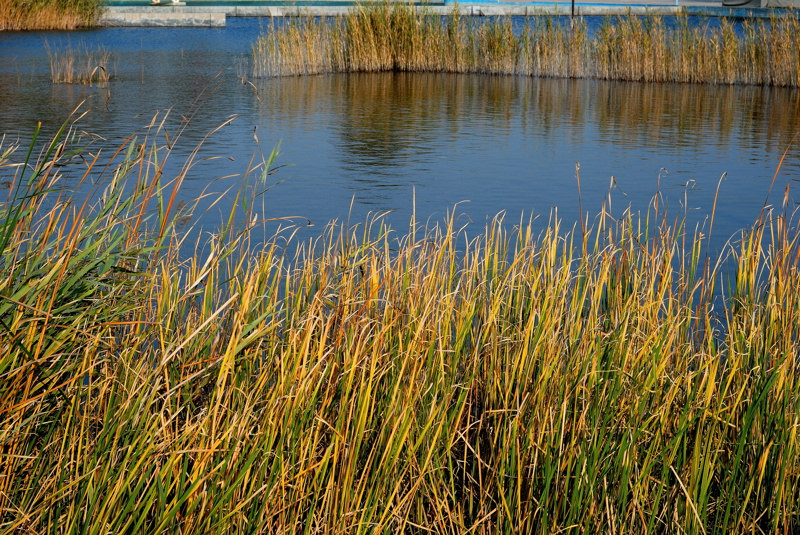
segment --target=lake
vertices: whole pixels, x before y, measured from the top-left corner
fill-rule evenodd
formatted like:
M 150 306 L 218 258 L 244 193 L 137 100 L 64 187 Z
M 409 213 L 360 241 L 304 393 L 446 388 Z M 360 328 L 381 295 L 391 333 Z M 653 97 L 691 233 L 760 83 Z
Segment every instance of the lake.
M 714 230 L 717 246 L 756 220 L 778 170 L 770 203 L 780 207 L 788 183 L 790 210 L 795 204 L 800 155 L 795 138 L 800 128 L 800 92 L 793 89 L 539 79 L 521 77 L 395 73 L 335 75 L 255 80 L 249 76 L 249 46 L 270 24 L 264 19 L 229 18 L 227 27 L 218 29 L 126 28 L 76 32 L 0 33 L 0 130 L 9 142 L 30 139 L 37 121 L 51 134 L 81 102 L 88 113 L 77 126 L 102 138 L 101 145 L 112 147 L 149 124 L 154 114 L 171 110 L 166 123 L 171 134 L 177 133 L 184 116 L 192 120 L 176 145 L 172 171 L 177 172 L 186 156 L 211 131 L 232 116 L 234 121 L 207 139 L 200 154 L 203 159 L 189 171 L 183 192 L 185 199 L 235 186 L 253 158 L 279 146 L 278 169 L 263 200 L 264 217 L 302 216 L 316 225 L 301 232 L 312 237 L 330 219 L 362 221 L 368 213 L 390 212 L 387 218 L 394 227 L 405 228 L 414 209 L 419 220 L 439 221 L 457 205 L 457 211 L 478 225 L 503 210 L 509 224 L 532 215 L 545 223 L 554 207 L 569 227 L 577 221 L 579 201 L 576 163 L 580 167 L 581 206 L 593 217 L 609 197 L 615 213 L 646 210 L 654 194 L 661 192 L 676 217 L 686 212 L 692 225 L 709 216 L 718 182 L 724 174 Z M 107 88 L 51 83 L 47 47 L 56 50 L 71 47 L 107 48 L 112 54 L 112 80 Z M 227 209 L 223 202 L 199 219 L 201 225 L 212 230 Z

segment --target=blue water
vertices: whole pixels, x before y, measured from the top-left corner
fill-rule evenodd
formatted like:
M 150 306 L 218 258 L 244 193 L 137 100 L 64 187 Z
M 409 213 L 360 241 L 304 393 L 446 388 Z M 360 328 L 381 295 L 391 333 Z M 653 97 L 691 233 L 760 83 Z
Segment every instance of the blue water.
M 315 225 L 300 232 L 311 237 L 330 219 L 362 221 L 368 213 L 387 212 L 390 224 L 404 229 L 414 209 L 418 219 L 439 221 L 454 207 L 478 225 L 503 210 L 509 223 L 533 215 L 545 222 L 555 208 L 569 227 L 577 221 L 579 203 L 593 217 L 610 198 L 615 213 L 646 210 L 656 192 L 663 196 L 675 216 L 686 214 L 693 226 L 709 216 L 718 182 L 723 175 L 714 230 L 717 247 L 753 222 L 763 207 L 774 175 L 777 179 L 769 203 L 780 207 L 788 184 L 788 209 L 795 205 L 800 153 L 794 139 L 800 129 L 800 94 L 793 89 L 535 79 L 520 77 L 423 74 L 360 74 L 260 80 L 250 78 L 249 47 L 270 24 L 264 20 L 230 18 L 225 29 L 104 29 L 84 32 L 0 33 L 0 130 L 9 142 L 29 139 L 38 120 L 46 133 L 54 132 L 76 107 L 88 111 L 75 128 L 99 136 L 94 144 L 111 148 L 137 132 L 141 140 L 153 116 L 168 111 L 167 130 L 173 141 L 185 119 L 192 119 L 175 146 L 168 171 L 177 174 L 191 151 L 215 128 L 232 117 L 232 123 L 206 139 L 184 186 L 183 200 L 239 186 L 251 162 L 279 146 L 278 171 L 268 177 L 269 189 L 258 206 L 264 218 L 296 216 Z M 46 46 L 56 51 L 71 47 L 105 48 L 111 52 L 113 78 L 107 88 L 51 84 Z M 195 217 L 199 225 L 212 230 L 230 206 L 224 202 Z

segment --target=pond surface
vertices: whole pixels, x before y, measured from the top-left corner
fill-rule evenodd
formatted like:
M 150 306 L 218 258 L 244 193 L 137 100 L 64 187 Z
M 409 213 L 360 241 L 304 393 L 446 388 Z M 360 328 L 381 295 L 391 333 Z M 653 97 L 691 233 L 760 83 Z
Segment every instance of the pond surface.
M 166 129 L 176 134 L 182 118 L 192 116 L 190 125 L 176 145 L 175 166 L 213 129 L 233 116 L 234 121 L 207 139 L 200 156 L 221 158 L 200 161 L 189 174 L 183 192 L 188 200 L 206 190 L 221 191 L 235 184 L 255 155 L 280 145 L 279 172 L 269 177 L 272 186 L 264 197 L 264 217 L 304 216 L 317 227 L 302 231 L 312 236 L 331 219 L 362 221 L 367 213 L 389 211 L 392 226 L 405 228 L 415 207 L 418 219 L 439 221 L 458 203 L 458 211 L 478 224 L 504 210 L 510 223 L 534 215 L 545 223 L 554 207 L 569 227 L 577 221 L 579 201 L 575 164 L 579 169 L 582 209 L 594 217 L 610 195 L 615 213 L 646 210 L 655 192 L 664 194 L 675 216 L 688 212 L 691 223 L 701 222 L 709 215 L 718 181 L 724 173 L 714 231 L 720 243 L 754 222 L 764 203 L 777 169 L 777 179 L 770 201 L 780 207 L 787 184 L 800 189 L 800 151 L 794 138 L 800 130 L 800 92 L 777 88 L 625 83 L 490 76 L 386 73 L 250 80 L 249 50 L 256 37 L 270 25 L 266 20 L 229 18 L 226 29 L 127 28 L 65 33 L 0 33 L 0 130 L 8 141 L 29 139 L 38 120 L 52 134 L 82 101 L 87 113 L 79 128 L 102 136 L 111 148 L 145 127 L 156 113 L 171 110 Z M 112 53 L 112 80 L 106 89 L 51 83 L 47 46 L 51 49 L 104 47 Z M 200 223 L 213 228 L 227 208 L 218 204 Z M 789 189 L 790 209 L 797 196 Z

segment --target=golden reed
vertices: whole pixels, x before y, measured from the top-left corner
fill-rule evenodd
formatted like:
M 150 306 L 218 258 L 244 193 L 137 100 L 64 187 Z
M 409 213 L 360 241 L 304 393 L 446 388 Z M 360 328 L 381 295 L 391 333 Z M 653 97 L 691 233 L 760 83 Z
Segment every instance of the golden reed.
M 104 2 L 100 0 L 3 0 L 0 4 L 0 30 L 70 30 L 91 27 L 95 25 L 104 7 Z
M 779 18 L 743 22 L 741 31 L 737 32 L 732 22 L 723 18 L 718 28 L 690 27 L 687 17 L 680 18 L 677 27 L 669 29 L 662 18 L 629 16 L 610 18 L 591 36 L 584 21 L 578 21 L 571 27 L 555 25 L 550 18 L 532 19 L 520 30 L 513 29 L 511 18 L 484 20 L 466 19 L 454 11 L 450 17 L 443 17 L 403 4 L 379 4 L 359 7 L 344 17 L 330 21 L 304 18 L 273 26 L 253 45 L 253 73 L 259 77 L 345 72 L 386 71 L 477 73 L 658 82 L 679 82 L 770 85 L 797 87 L 800 64 L 800 26 L 796 18 Z

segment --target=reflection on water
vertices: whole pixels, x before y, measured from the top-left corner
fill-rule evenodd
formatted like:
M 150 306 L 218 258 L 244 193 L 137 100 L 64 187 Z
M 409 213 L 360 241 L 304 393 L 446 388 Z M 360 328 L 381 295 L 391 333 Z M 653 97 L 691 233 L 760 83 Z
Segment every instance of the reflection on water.
M 280 144 L 282 167 L 265 199 L 269 217 L 302 214 L 319 224 L 335 218 L 361 219 L 367 211 L 395 211 L 391 221 L 401 227 L 408 221 L 414 195 L 419 216 L 439 218 L 457 202 L 469 200 L 459 208 L 478 221 L 505 209 L 513 221 L 520 213 L 546 215 L 556 206 L 567 221 L 577 218 L 576 165 L 579 161 L 584 209 L 595 213 L 608 196 L 612 175 L 618 187 L 611 194 L 616 207 L 644 210 L 659 187 L 675 210 L 689 210 L 696 222 L 708 215 L 719 176 L 726 172 L 716 229 L 727 236 L 755 219 L 784 150 L 790 149 L 779 175 L 779 192 L 800 169 L 800 151 L 791 144 L 800 126 L 800 91 L 757 87 L 625 83 L 490 76 L 397 73 L 339 75 L 248 81 L 241 76 L 246 69 L 248 43 L 260 32 L 258 20 L 234 19 L 227 28 L 182 31 L 171 29 L 111 29 L 80 34 L 81 39 L 108 47 L 115 56 L 115 76 L 108 89 L 50 84 L 43 35 L 7 33 L 0 38 L 0 131 L 14 137 L 29 137 L 38 119 L 52 132 L 80 102 L 93 111 L 81 121 L 81 128 L 101 134 L 111 145 L 143 128 L 157 111 L 172 110 L 168 125 L 176 133 L 184 116 L 193 119 L 177 148 L 187 154 L 210 131 L 233 115 L 239 118 L 206 141 L 202 156 L 225 156 L 200 161 L 187 178 L 186 196 L 198 195 L 216 178 L 244 172 L 254 154 Z M 46 34 L 51 45 L 66 36 Z
M 563 135 L 558 129 L 568 125 L 567 135 L 580 143 L 590 130 L 597 129 L 603 141 L 635 147 L 671 150 L 708 144 L 721 146 L 734 144 L 744 151 L 759 148 L 777 154 L 782 153 L 800 125 L 800 92 L 775 90 L 763 87 L 743 87 L 673 84 L 650 84 L 561 80 L 541 80 L 528 78 L 398 74 L 394 75 L 356 75 L 333 82 L 333 91 L 347 98 L 347 109 L 343 110 L 342 129 L 347 138 L 340 146 L 344 151 L 373 156 L 376 164 L 386 160 L 397 151 L 409 148 L 425 149 L 420 136 L 428 140 L 436 124 L 450 136 L 484 135 L 488 132 L 463 130 L 475 124 L 458 118 L 471 117 L 486 123 L 493 135 L 508 134 L 519 129 L 538 136 Z
M 701 144 L 724 145 L 732 144 L 743 150 L 761 149 L 780 154 L 786 149 L 787 143 L 798 129 L 800 94 L 796 91 L 776 91 L 767 87 L 742 87 L 676 84 L 598 84 L 594 115 L 601 131 L 610 137 L 619 136 L 621 140 L 634 146 L 661 147 L 689 147 Z
M 666 185 L 674 186 L 676 199 L 683 199 L 687 184 L 696 184 L 690 196 L 698 208 L 708 207 L 719 176 L 728 173 L 722 198 L 741 207 L 745 199 L 762 199 L 783 152 L 791 148 L 781 175 L 796 176 L 800 160 L 790 144 L 800 124 L 800 92 L 772 88 L 669 84 L 649 84 L 500 77 L 400 73 L 342 75 L 260 81 L 260 118 L 277 120 L 294 128 L 319 132 L 331 143 L 342 177 L 341 186 L 367 196 L 386 196 L 384 191 L 369 191 L 376 186 L 402 187 L 413 184 L 447 204 L 466 199 L 476 201 L 493 199 L 495 210 L 508 209 L 546 211 L 552 206 L 575 205 L 574 163 L 580 162 L 588 189 L 585 193 L 598 204 L 605 196 L 612 175 L 626 195 L 620 202 L 638 202 L 641 209 L 655 192 L 659 174 L 667 173 Z M 760 204 L 744 207 L 748 218 L 760 209 Z M 396 203 L 380 207 L 399 209 Z M 325 116 L 324 125 L 313 124 Z
M 648 84 L 598 81 L 535 79 L 525 77 L 398 73 L 382 74 L 361 74 L 302 77 L 259 81 L 259 109 L 262 120 L 279 118 L 291 124 L 310 124 L 320 114 L 331 113 L 341 137 L 334 141 L 352 166 L 371 165 L 379 172 L 396 167 L 413 156 L 428 155 L 443 135 L 452 140 L 463 137 L 489 138 L 516 133 L 571 139 L 580 143 L 595 129 L 603 142 L 670 152 L 679 149 L 711 150 L 730 145 L 744 151 L 760 150 L 780 156 L 800 126 L 800 92 L 766 87 L 741 87 L 683 84 Z

